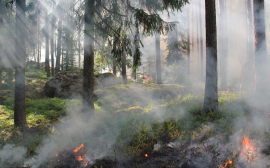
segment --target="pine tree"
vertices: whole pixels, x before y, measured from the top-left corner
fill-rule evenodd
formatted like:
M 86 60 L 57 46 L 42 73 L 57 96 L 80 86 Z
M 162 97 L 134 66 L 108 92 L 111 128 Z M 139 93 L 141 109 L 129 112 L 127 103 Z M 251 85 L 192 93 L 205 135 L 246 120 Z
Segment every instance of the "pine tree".
M 207 50 L 206 59 L 206 76 L 205 89 L 204 102 L 203 111 L 205 112 L 216 111 L 218 107 L 218 103 L 217 84 L 217 38 L 216 17 L 216 11 L 215 0 L 205 0 L 206 22 L 206 46 Z
M 15 90 L 14 111 L 14 127 L 23 130 L 27 127 L 26 117 L 25 104 L 25 72 L 26 54 L 25 37 L 26 33 L 25 12 L 26 7 L 25 0 L 17 0 L 16 3 L 16 39 L 15 43 L 16 47 L 16 57 L 17 61 L 15 67 Z

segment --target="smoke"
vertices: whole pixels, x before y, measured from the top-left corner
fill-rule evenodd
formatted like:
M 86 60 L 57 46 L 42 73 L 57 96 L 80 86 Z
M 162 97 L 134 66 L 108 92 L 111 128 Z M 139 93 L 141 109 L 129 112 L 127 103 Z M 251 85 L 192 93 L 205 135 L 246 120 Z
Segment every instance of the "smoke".
M 81 114 L 80 104 L 72 105 L 67 103 L 67 116 L 60 119 L 60 121 L 53 126 L 53 134 L 49 135 L 36 150 L 37 155 L 24 163 L 30 163 L 30 166 L 37 167 L 47 162 L 59 152 L 65 149 L 70 150 L 74 149 L 83 142 L 87 148 L 88 154 L 92 159 L 114 154 L 113 147 L 114 144 L 119 144 L 118 138 L 123 127 L 132 123 L 130 118 L 136 116 L 140 121 L 151 122 L 157 120 L 161 122 L 170 117 L 178 118 L 187 115 L 185 108 L 179 107 L 178 114 L 172 114 L 159 106 L 161 99 L 170 100 L 181 93 L 168 85 L 162 85 L 163 89 L 172 89 L 164 95 L 162 91 L 150 92 L 147 88 L 137 87 L 130 87 L 125 89 L 129 91 L 119 91 L 112 99 L 103 103 L 111 108 L 117 105 L 123 109 L 123 105 L 114 100 L 126 98 L 129 93 L 134 106 L 137 104 L 136 99 L 143 99 L 144 105 L 148 105 L 153 106 L 152 109 L 146 112 L 142 110 L 141 118 L 137 114 L 126 115 L 115 110 L 115 114 L 106 114 L 101 112 L 92 116 L 85 114 Z M 241 81 L 243 84 L 254 83 L 254 76 L 244 70 L 248 55 L 246 45 L 247 35 L 245 9 L 244 0 L 240 0 L 236 2 L 232 1 L 227 1 L 227 35 L 228 46 L 227 50 L 228 58 L 228 65 L 227 69 L 228 73 L 228 83 L 229 89 L 236 90 L 240 89 L 241 76 L 245 75 L 250 76 Z M 237 151 L 242 147 L 239 143 L 244 134 L 252 134 L 258 131 L 269 132 L 269 118 L 265 117 L 264 112 L 268 113 L 269 106 L 268 99 L 257 99 L 253 97 L 243 97 L 242 98 L 246 105 L 241 105 L 231 108 L 235 111 L 239 111 L 239 117 L 232 123 L 233 129 L 238 131 L 229 138 L 229 143 L 220 148 L 221 153 L 225 154 L 230 145 L 236 145 L 231 147 Z M 189 23 L 192 34 L 191 39 L 191 73 L 189 81 L 190 87 L 200 82 L 197 79 L 201 71 L 198 46 L 196 38 L 199 37 L 205 44 L 204 3 L 201 4 L 201 9 L 199 9 L 197 1 L 191 1 L 190 4 L 185 6 L 181 12 L 177 12 L 169 17 L 165 14 L 162 16 L 169 21 L 179 21 L 178 28 L 182 27 L 180 24 L 184 25 L 187 20 L 187 12 L 190 13 Z M 10 24 L 6 24 L 5 31 L 1 31 L 0 38 L 0 44 L 5 49 L 1 51 L 3 65 L 7 67 L 12 67 L 14 61 L 16 60 L 14 56 L 15 48 L 12 47 L 14 43 L 15 23 L 11 22 Z M 14 163 L 23 159 L 26 153 L 26 149 L 12 145 L 6 145 L 0 152 L 1 163 L 8 161 Z M 50 5 L 44 1 L 40 1 L 43 7 L 49 9 L 48 12 L 60 19 L 64 13 L 68 13 L 70 7 L 66 1 L 61 1 L 60 6 L 57 10 L 53 11 Z M 143 63 L 147 62 L 147 57 L 155 55 L 154 37 L 144 37 L 143 41 L 145 45 L 143 49 Z M 165 64 L 165 58 L 167 54 L 166 48 L 166 44 L 162 41 L 161 46 L 163 62 L 163 68 L 166 69 Z M 198 16 L 202 16 L 203 24 L 203 34 L 198 33 L 196 28 L 199 23 Z M 66 26 L 69 31 L 73 30 L 75 26 L 75 20 L 70 20 Z M 266 42 L 269 42 L 269 22 L 266 18 Z M 218 24 L 218 42 L 225 37 Z M 172 81 L 167 74 L 163 73 L 163 81 Z M 251 114 L 246 117 L 242 117 L 248 108 Z M 203 60 L 205 65 L 205 55 L 206 51 L 204 43 L 204 50 Z M 178 69 L 174 69 L 176 78 L 179 74 Z M 252 84 L 248 89 L 254 90 L 254 85 Z M 269 13 L 266 7 L 265 13 L 267 17 Z M 220 44 L 218 54 L 220 54 L 222 46 Z M 270 74 L 266 70 L 265 79 Z M 144 70 L 140 69 L 140 71 L 147 72 L 148 66 Z M 161 38 L 165 39 L 167 37 L 165 33 Z M 25 26 L 30 24 L 25 19 Z M 267 1 L 265 7 L 269 6 L 269 1 Z M 133 137 L 126 137 L 127 141 Z M 219 17 L 218 22 L 223 22 Z M 200 95 L 202 91 L 195 93 Z M 41 26 L 44 27 L 44 20 Z M 201 160 L 197 161 L 198 166 Z M 106 92 L 105 96 L 111 92 Z
M 3 149 L 0 150 L 0 165 L 4 166 L 6 165 L 15 163 L 20 162 L 24 159 L 27 151 L 27 149 L 23 147 L 15 147 L 15 145 L 13 144 L 8 144 L 4 146 Z

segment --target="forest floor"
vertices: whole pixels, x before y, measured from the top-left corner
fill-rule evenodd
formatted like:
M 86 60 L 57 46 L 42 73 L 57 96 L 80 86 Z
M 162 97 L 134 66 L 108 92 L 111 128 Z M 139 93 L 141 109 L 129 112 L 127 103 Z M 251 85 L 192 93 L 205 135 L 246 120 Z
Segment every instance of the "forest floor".
M 95 116 L 80 113 L 81 99 L 77 97 L 72 99 L 46 98 L 43 93 L 43 87 L 48 79 L 42 70 L 37 70 L 32 66 L 28 66 L 26 73 L 26 108 L 28 129 L 23 133 L 13 128 L 14 91 L 3 80 L 4 88 L 0 93 L 0 167 L 50 167 L 54 168 L 67 167 L 85 167 L 104 168 L 108 167 L 161 168 L 178 167 L 182 168 L 195 167 L 231 167 L 270 167 L 269 157 L 270 151 L 269 137 L 270 133 L 270 110 L 267 100 L 259 101 L 246 93 L 235 91 L 219 91 L 219 111 L 206 113 L 202 112 L 203 100 L 203 87 L 198 85 L 190 86 L 183 86 L 176 84 L 167 84 L 160 86 L 152 83 L 144 84 L 130 81 L 127 85 L 118 85 L 111 87 L 95 90 L 98 99 L 95 103 Z M 77 152 L 74 150 L 79 147 Z

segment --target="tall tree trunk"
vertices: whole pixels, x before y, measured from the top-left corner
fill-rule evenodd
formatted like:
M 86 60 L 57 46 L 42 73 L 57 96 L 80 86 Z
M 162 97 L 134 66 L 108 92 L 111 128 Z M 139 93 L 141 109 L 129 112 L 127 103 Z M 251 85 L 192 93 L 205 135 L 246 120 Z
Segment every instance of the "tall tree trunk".
M 25 25 L 27 25 L 27 23 L 25 23 L 26 18 L 25 17 L 25 11 L 26 7 L 25 0 L 17 0 L 16 3 L 16 38 L 15 43 L 16 47 L 16 57 L 17 61 L 15 65 L 15 90 L 14 111 L 14 127 L 23 130 L 27 127 L 26 117 L 25 104 L 25 77 L 26 55 L 26 48 L 25 43 L 26 29 Z
M 202 20 L 202 15 L 200 15 L 199 19 L 200 29 L 200 51 L 201 61 L 200 59 L 201 65 L 201 74 L 200 76 L 202 81 L 204 81 L 204 73 L 205 75 L 204 71 L 205 73 L 204 68 L 204 52 L 203 37 L 203 28 L 202 24 L 203 24 L 202 22 L 203 18 Z M 199 9 L 200 13 L 202 13 L 202 6 L 201 4 L 202 0 L 199 0 Z
M 65 60 L 66 58 L 65 63 L 66 61 L 65 66 L 66 64 L 65 70 L 68 71 L 69 65 L 69 57 L 70 55 L 68 47 L 67 47 L 66 51 L 66 55 Z
M 47 73 L 47 77 L 50 77 L 50 72 L 49 57 L 49 31 L 48 24 L 49 26 L 48 20 L 48 16 L 47 11 L 45 11 L 46 15 L 45 13 L 45 34 L 46 42 L 45 46 L 46 44 L 45 51 L 45 69 Z
M 220 14 L 219 29 L 222 35 L 221 35 L 219 48 L 220 50 L 219 54 L 220 62 L 220 73 L 221 85 L 220 89 L 223 90 L 227 90 L 227 76 L 228 58 L 228 52 L 227 35 L 227 19 L 226 4 L 226 0 L 219 0 L 220 2 Z
M 123 40 L 123 44 L 122 55 L 122 73 L 123 83 L 126 84 L 127 84 L 127 80 L 126 69 L 126 53 L 125 49 L 126 41 L 126 35 Z
M 11 68 L 8 68 L 8 82 L 10 89 L 13 85 L 12 86 L 13 76 L 13 67 L 9 67 Z
M 200 77 L 200 62 L 199 64 L 200 60 L 200 34 L 199 30 L 200 32 L 199 24 L 199 20 L 200 14 L 201 13 L 197 12 L 197 16 L 196 16 L 197 18 L 196 23 L 197 23 L 196 27 L 197 35 L 197 45 L 196 43 L 197 47 L 197 60 L 198 62 L 197 61 L 198 73 L 198 80 Z M 199 2 L 201 0 L 197 1 Z M 199 8 L 199 5 L 198 6 Z
M 54 73 L 58 73 L 60 70 L 60 66 L 61 52 L 61 48 L 62 44 L 61 46 L 62 40 L 62 20 L 61 17 L 58 23 L 58 35 L 57 46 L 57 50 L 56 65 L 56 72 Z
M 84 59 L 83 80 L 83 88 L 82 99 L 83 97 L 82 106 L 82 112 L 90 112 L 92 115 L 94 112 L 94 38 L 94 27 L 95 21 L 94 17 L 95 5 L 95 0 L 86 0 L 85 5 L 85 14 L 84 18 L 85 24 L 85 28 L 88 32 L 89 33 L 84 33 Z
M 52 16 L 51 21 L 51 37 L 50 41 L 51 45 L 51 71 L 53 77 L 54 75 L 54 38 L 55 24 L 55 18 L 56 17 Z
M 61 53 L 62 57 L 61 62 L 62 62 L 61 66 L 61 70 L 64 70 L 64 63 L 63 65 L 64 61 L 64 50 L 62 46 L 61 49 Z
M 1 63 L 2 63 L 1 59 L 1 55 L 0 57 L 0 92 L 2 89 L 2 67 Z
M 206 59 L 206 76 L 205 89 L 204 102 L 203 111 L 205 112 L 216 111 L 218 107 L 218 103 L 217 84 L 217 38 L 216 17 L 216 9 L 215 0 L 205 0 L 205 8 L 206 16 L 205 14 L 206 20 L 206 46 L 207 50 Z
M 156 83 L 158 84 L 162 84 L 161 68 L 160 48 L 160 34 L 157 33 L 155 37 L 156 51 Z
M 251 61 L 252 61 L 254 57 L 254 38 L 253 23 L 253 19 L 252 4 L 252 0 L 246 0 L 246 6 L 247 22 L 247 45 L 246 43 L 247 47 L 247 56 L 248 54 L 247 59 Z
M 137 71 L 136 73 L 137 69 L 135 64 L 135 60 L 133 56 L 133 63 L 132 72 L 132 76 L 133 80 L 137 81 L 136 80 L 136 75 Z
M 260 94 L 266 93 L 265 92 L 267 87 L 267 80 L 268 80 L 266 76 L 267 66 L 267 56 L 266 43 L 265 38 L 266 40 L 265 31 L 265 24 L 264 5 L 264 0 L 253 0 L 254 21 L 254 25 L 255 43 L 255 63 L 257 79 L 256 84 L 256 92 Z
M 191 32 L 190 23 L 191 18 L 190 15 L 190 7 L 186 8 L 188 9 L 187 12 L 188 23 L 186 24 L 188 24 L 187 29 L 187 74 L 190 75 L 190 36 Z
M 38 23 L 37 27 L 38 31 L 37 29 L 38 33 L 38 47 L 37 62 L 37 69 L 40 69 L 40 64 L 41 50 L 41 37 L 40 33 L 41 35 L 40 30 L 40 14 L 38 14 L 37 18 L 38 16 L 38 21 L 37 25 Z
M 78 62 L 79 70 L 81 67 L 81 20 L 80 22 L 81 18 L 80 17 L 79 23 L 78 38 Z
M 113 73 L 116 77 L 116 72 L 117 74 L 116 69 L 116 60 L 113 56 Z

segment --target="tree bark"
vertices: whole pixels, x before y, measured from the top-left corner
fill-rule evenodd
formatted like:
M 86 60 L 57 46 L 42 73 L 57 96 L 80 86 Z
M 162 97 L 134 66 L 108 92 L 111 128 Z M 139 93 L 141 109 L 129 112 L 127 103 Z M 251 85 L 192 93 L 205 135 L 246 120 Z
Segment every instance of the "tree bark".
M 51 71 L 53 77 L 54 75 L 54 38 L 55 24 L 54 26 L 55 22 L 55 18 L 56 17 L 52 16 L 51 21 L 51 37 L 50 41 L 51 45 Z
M 253 61 L 254 55 L 254 37 L 253 26 L 252 22 L 253 24 L 253 19 L 252 4 L 252 0 L 246 0 L 246 6 L 247 22 L 247 45 L 246 43 L 247 47 L 247 59 L 251 61 L 252 59 Z
M 81 16 L 78 17 L 80 17 L 79 22 L 78 38 L 78 65 L 80 69 L 81 67 Z
M 222 35 L 221 35 L 219 48 L 220 50 L 219 54 L 220 62 L 220 73 L 221 85 L 220 89 L 223 90 L 227 90 L 227 76 L 228 58 L 228 52 L 227 35 L 227 19 L 226 4 L 226 0 L 220 0 L 220 19 L 219 24 L 220 28 L 219 29 Z
M 41 35 L 40 30 L 40 14 L 38 14 L 37 18 L 38 16 L 38 21 L 37 25 L 38 23 L 37 27 L 38 31 L 37 29 L 38 33 L 38 48 L 37 63 L 37 69 L 40 69 L 40 65 L 41 51 L 41 38 L 40 33 Z
M 126 39 L 126 35 L 123 40 L 123 44 L 122 55 L 122 73 L 123 83 L 126 84 L 127 84 L 127 80 L 126 69 L 126 53 L 125 49 L 126 41 L 125 43 Z
M 50 77 L 50 72 L 49 57 L 49 31 L 48 24 L 49 26 L 48 19 L 48 15 L 46 10 L 45 12 L 45 34 L 46 42 L 45 46 L 46 44 L 45 51 L 45 69 L 47 73 L 47 77 Z
M 190 35 L 191 33 L 190 28 L 191 30 L 190 25 L 190 20 L 191 20 L 190 16 L 190 12 L 189 8 L 191 7 L 186 8 L 188 9 L 187 12 L 188 23 L 186 24 L 188 24 L 187 29 L 187 75 L 190 75 Z
M 265 38 L 266 40 L 265 31 L 265 25 L 264 6 L 264 0 L 253 0 L 254 23 L 255 45 L 255 64 L 257 80 L 256 83 L 256 92 L 260 94 L 264 94 L 266 90 L 267 86 L 267 80 L 268 80 L 266 76 L 267 66 L 267 56 L 266 43 Z
M 204 102 L 203 111 L 205 112 L 216 111 L 218 107 L 218 103 L 217 84 L 217 38 L 216 17 L 216 11 L 215 0 L 205 0 L 206 24 L 206 76 L 205 89 Z
M 156 49 L 156 83 L 158 84 L 162 84 L 161 68 L 160 48 L 160 34 L 157 33 L 155 37 Z
M 200 76 L 202 81 L 204 81 L 204 52 L 203 37 L 202 39 L 203 35 L 203 28 L 202 24 L 203 24 L 202 22 L 203 18 L 202 20 L 202 15 L 200 15 L 199 19 L 200 29 L 200 36 L 201 34 L 200 41 L 200 51 L 201 61 L 200 59 L 201 65 L 201 72 Z M 202 12 L 201 5 L 202 7 L 201 2 L 202 0 L 199 0 L 199 9 L 200 13 L 203 13 Z
M 13 67 L 9 67 L 11 68 L 8 68 L 8 82 L 10 89 L 13 85 L 12 86 L 13 76 Z
M 82 106 L 82 112 L 89 112 L 94 115 L 94 31 L 95 17 L 94 13 L 95 9 L 95 0 L 86 0 L 85 5 L 85 14 L 84 19 L 85 23 L 84 44 L 84 63 L 83 68 L 84 66 L 83 73 L 83 90 L 82 99 L 83 97 Z
M 26 20 L 25 15 L 25 11 L 26 7 L 25 0 L 17 0 L 16 3 L 16 38 L 15 42 L 16 48 L 16 57 L 17 61 L 15 65 L 15 90 L 14 111 L 14 127 L 19 129 L 23 131 L 27 126 L 26 118 L 25 103 L 25 77 L 26 55 L 26 48 L 25 43 L 26 29 L 25 25 L 27 25 L 24 21 Z
M 114 56 L 113 59 L 113 73 L 116 77 L 117 70 L 116 72 L 116 60 Z
M 1 62 L 2 64 L 1 59 L 1 55 L 0 57 L 0 90 L 2 90 L 2 67 Z
M 56 65 L 56 69 L 55 73 L 58 73 L 60 70 L 60 66 L 61 52 L 61 48 L 62 44 L 61 46 L 62 40 L 62 22 L 61 17 L 58 23 L 58 35 L 57 46 L 57 50 Z

